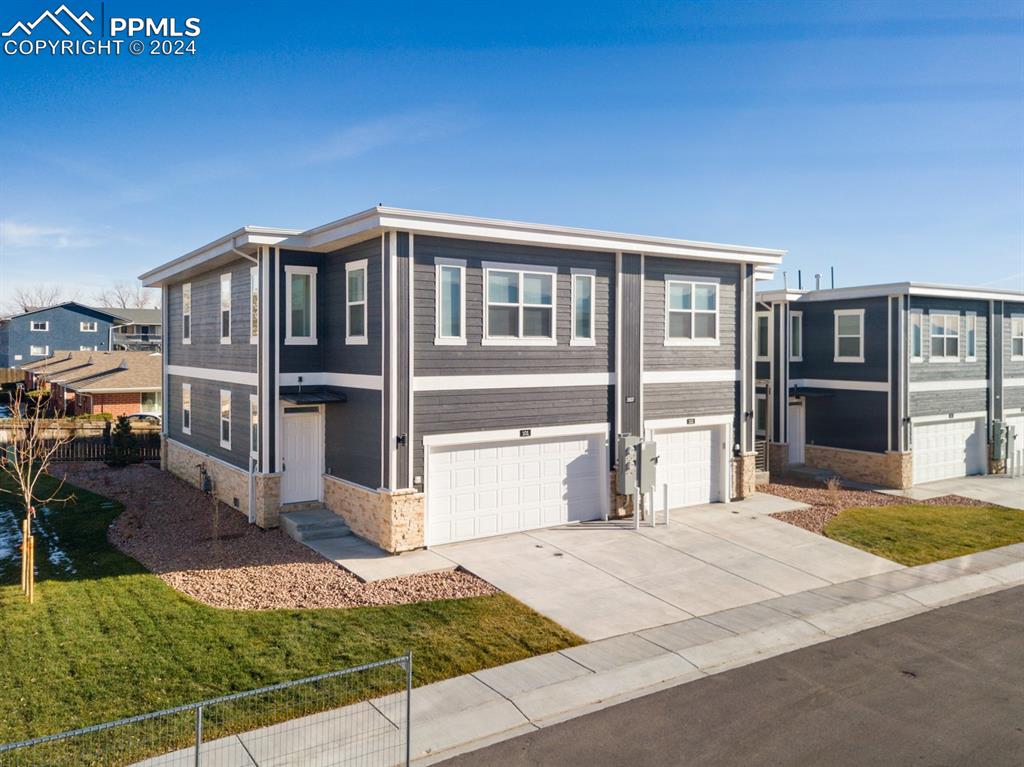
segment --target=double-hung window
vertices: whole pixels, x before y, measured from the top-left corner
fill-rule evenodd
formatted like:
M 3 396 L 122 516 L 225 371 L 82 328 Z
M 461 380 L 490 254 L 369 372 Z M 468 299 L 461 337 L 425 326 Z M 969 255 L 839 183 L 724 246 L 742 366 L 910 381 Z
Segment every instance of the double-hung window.
M 718 283 L 697 280 L 692 278 L 668 276 L 665 280 L 666 309 L 665 316 L 665 345 L 717 345 L 719 325 L 718 302 Z
M 437 306 L 436 319 L 435 345 L 462 345 L 466 344 L 465 323 L 465 265 L 461 262 L 437 261 L 436 266 L 436 300 Z
M 33 332 L 47 332 L 49 329 L 49 325 L 48 321 L 30 321 L 30 330 Z
M 526 268 L 484 264 L 486 302 L 484 344 L 497 344 L 556 345 L 555 316 L 555 288 L 557 273 L 556 269 Z
M 97 332 L 98 326 L 97 321 L 81 321 L 80 324 L 80 332 Z
M 960 318 L 958 314 L 946 313 L 933 313 L 929 312 L 930 328 L 930 361 L 935 362 L 954 362 L 959 361 L 959 332 Z
M 595 287 L 595 273 L 591 271 L 574 270 L 572 276 L 572 309 L 571 316 L 572 328 L 571 345 L 578 345 L 582 346 L 595 345 L 595 313 L 594 309 Z
M 1024 315 L 1013 315 L 1011 318 L 1011 359 L 1015 361 L 1024 360 Z
M 864 362 L 864 309 L 842 309 L 834 311 L 834 331 L 835 335 L 834 362 L 853 362 L 860 363 Z
M 353 261 L 346 264 L 346 344 L 367 344 L 368 340 L 367 333 L 367 260 Z
M 219 434 L 221 447 L 230 450 L 231 448 L 231 390 L 220 390 L 220 400 L 219 417 L 220 425 Z
M 286 279 L 286 344 L 301 345 L 312 345 L 317 343 L 316 322 L 316 289 L 317 267 L 289 265 L 285 267 Z
M 250 456 L 254 458 L 258 457 L 259 447 L 259 419 L 258 400 L 256 394 L 250 394 L 249 398 L 250 414 Z
M 802 361 L 802 312 L 790 312 L 790 361 Z
M 220 344 L 231 344 L 231 273 L 225 273 L 220 276 Z
M 187 435 L 191 435 L 191 384 L 183 383 L 181 397 L 181 418 L 182 432 Z
M 919 362 L 923 361 L 923 314 L 921 310 L 912 310 L 910 314 L 910 358 L 911 362 Z
M 967 312 L 965 316 L 966 326 L 965 331 L 966 353 L 966 361 L 971 362 L 977 361 L 977 316 L 976 312 Z
M 260 308 L 259 295 L 259 274 L 258 267 L 254 266 L 250 268 L 250 343 L 254 344 L 258 343 L 259 327 L 259 312 Z
M 755 353 L 756 361 L 761 362 L 768 362 L 770 358 L 770 313 L 766 312 L 757 312 L 755 326 Z
M 182 340 L 183 344 L 191 344 L 191 283 L 184 283 L 182 286 Z

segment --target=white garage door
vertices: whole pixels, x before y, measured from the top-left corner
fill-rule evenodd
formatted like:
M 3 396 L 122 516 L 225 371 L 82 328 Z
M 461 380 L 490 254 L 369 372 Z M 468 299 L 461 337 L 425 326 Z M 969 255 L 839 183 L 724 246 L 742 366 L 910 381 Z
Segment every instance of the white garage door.
M 914 425 L 912 438 L 913 450 L 913 475 L 915 484 L 945 479 L 985 473 L 985 423 L 983 419 L 966 419 Z
M 610 490 L 605 436 L 595 435 L 446 447 L 431 447 L 428 458 L 427 513 L 428 543 L 432 545 L 520 531 L 577 521 L 598 519 L 607 513 Z
M 705 427 L 655 432 L 654 437 L 658 447 L 658 461 L 656 473 L 655 509 L 660 512 L 669 509 L 708 503 L 722 500 L 723 472 L 721 426 Z

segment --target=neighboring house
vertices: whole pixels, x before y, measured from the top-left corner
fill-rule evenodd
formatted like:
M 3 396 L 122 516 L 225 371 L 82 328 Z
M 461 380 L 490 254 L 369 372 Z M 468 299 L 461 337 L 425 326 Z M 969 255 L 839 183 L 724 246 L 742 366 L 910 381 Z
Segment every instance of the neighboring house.
M 162 288 L 165 313 L 164 467 L 196 484 L 202 462 L 213 477 L 216 494 L 266 528 L 277 524 L 279 510 L 322 503 L 345 518 L 355 532 L 390 552 L 614 514 L 626 501 L 613 493 L 616 434 L 650 436 L 662 448 L 655 505 L 674 507 L 743 497 L 753 491 L 753 305 L 757 274 L 781 261 L 781 251 L 377 207 L 308 231 L 246 227 L 142 275 L 145 286 Z
M 1001 457 L 991 454 L 992 429 L 1013 426 L 1017 435 L 1024 435 L 1024 293 L 908 282 L 893 284 L 809 291 L 775 290 L 758 293 L 755 339 L 757 366 L 757 433 L 770 444 L 770 464 L 775 471 L 791 463 L 831 469 L 849 478 L 901 489 L 923 482 L 1003 470 Z
M 115 416 L 146 412 L 160 414 L 162 407 L 162 362 L 159 354 L 136 351 L 115 351 L 111 352 L 61 352 L 51 358 L 31 365 L 25 370 L 26 388 L 49 390 L 52 409 L 71 415 L 108 413 Z
M 114 348 L 127 349 L 160 350 L 161 310 L 114 309 L 89 307 L 76 302 L 67 302 L 55 306 L 26 312 L 9 318 L 0 324 L 0 367 L 23 367 L 27 364 L 46 358 L 58 351 L 102 351 Z

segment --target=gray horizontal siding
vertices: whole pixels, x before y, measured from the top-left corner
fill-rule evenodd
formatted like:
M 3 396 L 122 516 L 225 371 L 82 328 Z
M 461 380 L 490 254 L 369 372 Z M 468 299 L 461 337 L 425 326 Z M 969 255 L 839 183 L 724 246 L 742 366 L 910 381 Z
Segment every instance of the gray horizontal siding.
M 379 391 L 360 389 L 344 389 L 348 400 L 344 403 L 333 403 L 325 406 L 326 422 L 325 466 L 328 474 L 375 489 L 381 485 L 381 395 Z
M 886 381 L 888 368 L 887 349 L 888 318 L 886 297 L 878 297 L 837 301 L 817 301 L 795 304 L 791 309 L 803 312 L 803 346 L 801 362 L 792 362 L 790 366 L 790 378 L 872 381 Z M 864 309 L 864 353 L 865 359 L 863 363 L 835 362 L 835 330 L 834 311 L 838 309 Z
M 423 236 L 414 237 L 415 375 L 501 374 L 521 372 L 542 373 L 611 371 L 614 367 L 614 254 Z M 482 265 L 484 261 L 558 268 L 556 295 L 556 346 L 483 346 L 484 287 Z M 466 263 L 465 307 L 467 344 L 463 346 L 435 346 L 436 310 L 436 267 L 435 258 L 463 259 Z M 571 346 L 571 271 L 573 267 L 595 270 L 595 346 Z
M 988 389 L 970 389 L 933 392 L 910 392 L 910 413 L 911 417 L 958 413 L 987 411 L 988 403 Z
M 612 422 L 613 418 L 612 388 L 604 386 L 595 387 L 500 390 L 482 390 L 416 393 L 414 406 L 415 434 L 414 457 L 414 474 L 421 477 L 423 469 L 423 436 L 435 434 L 505 429 L 534 428 L 563 425 Z
M 1014 386 L 1012 387 L 1004 387 L 1003 394 L 1004 415 L 1014 415 L 1016 410 L 1024 410 L 1024 386 Z
M 885 453 L 888 446 L 887 433 L 887 395 L 883 392 L 867 392 L 844 390 L 838 390 L 829 396 L 806 398 L 806 444 Z
M 738 385 L 735 381 L 727 383 L 674 383 L 644 384 L 644 419 L 677 418 L 734 413 Z
M 168 435 L 173 439 L 208 455 L 243 469 L 248 469 L 249 455 L 249 395 L 257 393 L 255 387 L 207 381 L 173 375 L 168 377 L 169 392 L 165 392 L 167 427 Z M 220 389 L 228 389 L 232 394 L 231 450 L 221 448 L 219 439 L 220 419 Z M 191 384 L 191 435 L 182 433 L 181 402 L 182 382 Z
M 1005 302 L 1004 306 L 1003 329 L 1003 361 L 1004 377 L 1009 378 L 1017 378 L 1024 377 L 1024 360 L 1013 360 L 1011 352 L 1011 316 L 1016 315 L 1024 315 L 1024 303 Z
M 168 291 L 168 327 L 164 329 L 168 353 L 168 363 L 174 365 L 252 372 L 257 371 L 257 345 L 250 343 L 250 267 L 255 264 L 240 258 L 221 268 L 204 273 L 191 279 L 191 344 L 182 344 L 182 283 L 171 285 Z M 226 272 L 231 272 L 231 344 L 220 344 L 220 275 Z
M 675 259 L 647 256 L 644 260 L 644 370 L 692 369 L 734 369 L 738 367 L 737 334 L 739 266 L 732 264 Z M 665 346 L 665 275 L 716 279 L 720 281 L 719 294 L 719 346 Z
M 910 381 L 927 381 L 983 379 L 987 378 L 988 350 L 988 318 L 989 306 L 987 302 L 911 296 L 910 301 L 911 310 L 922 310 L 923 361 L 909 363 Z M 957 313 L 960 317 L 959 362 L 931 362 L 931 324 L 929 320 L 929 312 Z M 977 362 L 966 362 L 967 341 L 965 313 L 974 311 L 977 315 L 976 354 Z
M 382 276 L 381 237 L 376 238 L 341 249 L 326 256 L 322 278 L 321 299 L 327 323 L 324 329 L 324 369 L 330 372 L 377 375 L 381 373 L 382 339 Z M 364 345 L 349 345 L 345 342 L 347 322 L 345 301 L 347 290 L 345 264 L 362 259 L 368 260 L 367 286 L 367 327 L 368 343 Z

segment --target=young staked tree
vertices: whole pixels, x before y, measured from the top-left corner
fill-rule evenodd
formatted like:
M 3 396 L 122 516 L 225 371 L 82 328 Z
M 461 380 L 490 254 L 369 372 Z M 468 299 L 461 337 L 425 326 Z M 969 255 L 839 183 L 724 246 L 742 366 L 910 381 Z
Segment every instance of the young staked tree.
M 64 482 L 61 478 L 55 487 L 40 482 L 63 447 L 73 439 L 72 435 L 62 430 L 47 429 L 47 421 L 51 420 L 42 407 L 26 402 L 27 398 L 19 387 L 12 396 L 10 407 L 12 414 L 0 427 L 9 433 L 9 443 L 0 446 L 0 479 L 8 480 L 0 484 L 0 491 L 17 497 L 25 512 L 22 530 L 23 535 L 22 550 L 23 554 L 22 587 L 31 601 L 34 591 L 34 545 L 33 524 L 37 508 L 55 502 L 66 502 L 74 497 L 64 492 Z

